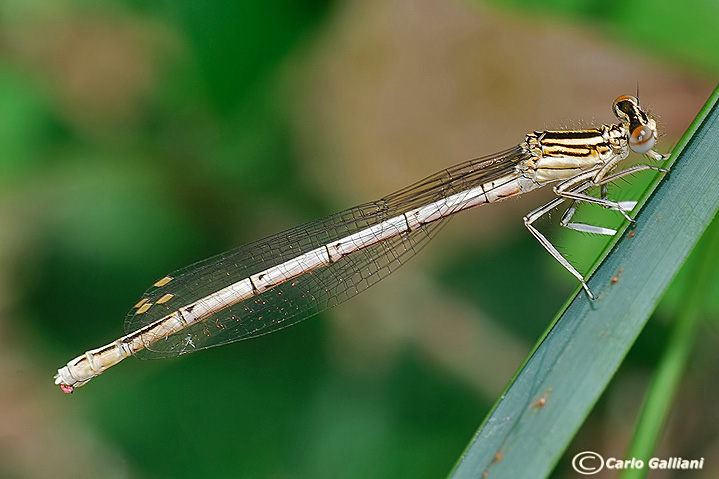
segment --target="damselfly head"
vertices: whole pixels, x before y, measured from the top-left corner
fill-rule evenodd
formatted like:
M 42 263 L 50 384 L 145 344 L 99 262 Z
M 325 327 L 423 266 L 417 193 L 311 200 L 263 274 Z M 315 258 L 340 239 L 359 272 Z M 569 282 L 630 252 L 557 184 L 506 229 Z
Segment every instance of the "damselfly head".
M 642 109 L 637 98 L 630 95 L 624 95 L 616 99 L 613 106 L 614 113 L 620 121 L 627 128 L 628 134 L 628 141 L 630 149 L 636 153 L 643 154 L 649 152 L 654 147 L 657 138 L 656 121 L 648 116 L 646 112 Z

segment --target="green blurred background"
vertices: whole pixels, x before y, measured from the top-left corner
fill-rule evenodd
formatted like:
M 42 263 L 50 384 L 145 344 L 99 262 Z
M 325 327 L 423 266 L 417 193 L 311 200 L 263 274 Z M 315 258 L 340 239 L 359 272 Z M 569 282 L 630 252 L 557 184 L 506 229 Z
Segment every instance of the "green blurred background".
M 658 114 L 662 134 L 660 152 L 672 148 L 712 90 L 719 72 L 719 7 L 710 1 L 563 2 L 377 1 L 213 1 L 63 0 L 51 3 L 5 0 L 0 11 L 0 477 L 109 478 L 351 478 L 444 477 L 495 400 L 577 283 L 524 231 L 521 216 L 551 196 L 546 192 L 461 215 L 415 260 L 372 290 L 322 315 L 272 335 L 171 360 L 146 362 L 130 359 L 71 395 L 63 395 L 51 380 L 56 369 L 79 354 L 120 337 L 124 315 L 149 284 L 166 273 L 244 243 L 391 192 L 447 166 L 519 143 L 526 131 L 610 123 L 613 98 L 641 89 L 641 99 Z M 658 312 L 567 453 L 589 449 L 621 458 L 628 442 L 641 397 L 666 336 L 668 316 Z M 693 478 L 719 475 L 717 328 L 702 337 L 660 451 L 670 456 L 707 457 L 705 471 Z M 607 240 L 555 229 L 556 217 L 543 226 L 571 259 L 588 268 Z M 555 477 L 574 477 L 567 459 L 559 464 Z M 642 180 L 629 189 L 616 194 L 635 198 Z

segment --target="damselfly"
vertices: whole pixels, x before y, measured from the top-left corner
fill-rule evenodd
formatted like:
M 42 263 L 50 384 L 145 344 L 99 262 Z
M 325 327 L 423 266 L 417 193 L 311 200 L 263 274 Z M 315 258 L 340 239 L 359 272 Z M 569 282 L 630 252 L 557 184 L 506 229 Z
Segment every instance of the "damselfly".
M 524 142 L 502 152 L 456 165 L 385 197 L 303 225 L 221 254 L 166 276 L 154 283 L 128 313 L 124 325 L 127 335 L 103 347 L 86 352 L 59 369 L 54 381 L 66 392 L 83 385 L 126 357 L 157 358 L 172 357 L 277 331 L 345 301 L 387 276 L 423 247 L 455 213 L 479 205 L 497 202 L 553 183 L 557 198 L 529 213 L 523 223 L 548 252 L 576 277 L 591 299 L 593 295 L 581 274 L 559 252 L 553 244 L 534 226 L 535 221 L 564 202 L 571 202 L 559 224 L 575 230 L 606 235 L 617 234 L 614 229 L 571 221 L 578 203 L 593 203 L 616 211 L 630 221 L 627 212 L 634 208 L 636 201 L 616 202 L 607 198 L 607 183 L 643 170 L 667 171 L 657 166 L 642 163 L 617 171 L 617 165 L 633 151 L 657 161 L 667 158 L 653 150 L 657 137 L 656 122 L 641 107 L 634 96 L 620 96 L 612 106 L 619 123 L 591 129 L 535 132 L 526 135 Z M 592 187 L 599 187 L 598 197 L 587 192 Z

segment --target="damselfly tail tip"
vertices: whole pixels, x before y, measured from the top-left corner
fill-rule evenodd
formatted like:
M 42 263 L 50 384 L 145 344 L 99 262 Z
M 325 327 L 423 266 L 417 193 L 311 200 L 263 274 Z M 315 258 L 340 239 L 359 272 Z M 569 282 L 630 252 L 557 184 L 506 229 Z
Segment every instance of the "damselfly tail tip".
M 74 391 L 74 387 L 68 385 L 62 384 L 61 383 L 60 387 L 63 392 L 67 394 L 69 394 L 73 392 Z
M 55 384 L 59 386 L 63 392 L 68 394 L 74 392 L 75 386 L 68 384 L 66 380 L 63 379 L 63 373 L 62 369 L 57 371 L 59 372 L 54 376 Z

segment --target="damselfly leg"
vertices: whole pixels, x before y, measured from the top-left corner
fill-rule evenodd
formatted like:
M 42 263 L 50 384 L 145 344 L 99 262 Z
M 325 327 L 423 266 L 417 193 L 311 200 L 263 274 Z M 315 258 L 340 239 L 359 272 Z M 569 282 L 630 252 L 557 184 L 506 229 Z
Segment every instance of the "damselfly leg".
M 580 202 L 594 203 L 619 212 L 629 221 L 634 221 L 626 214 L 636 206 L 637 201 L 627 201 L 615 202 L 607 199 L 607 185 L 614 181 L 642 171 L 658 171 L 666 174 L 668 169 L 646 164 L 639 164 L 600 178 L 596 175 L 591 180 L 587 179 L 577 184 L 577 177 L 571 179 L 556 186 L 554 190 L 559 197 L 530 212 L 524 219 L 525 226 L 547 251 L 579 281 L 585 291 L 592 300 L 597 299 L 589 288 L 583 276 L 533 224 L 537 220 L 559 206 L 567 200 L 573 200 L 561 218 L 560 225 L 573 230 L 588 233 L 613 236 L 617 233 L 615 229 L 583 223 L 574 223 L 570 222 Z M 584 191 L 595 186 L 600 186 L 600 198 L 585 193 Z M 669 155 L 657 155 L 659 159 L 666 159 Z

